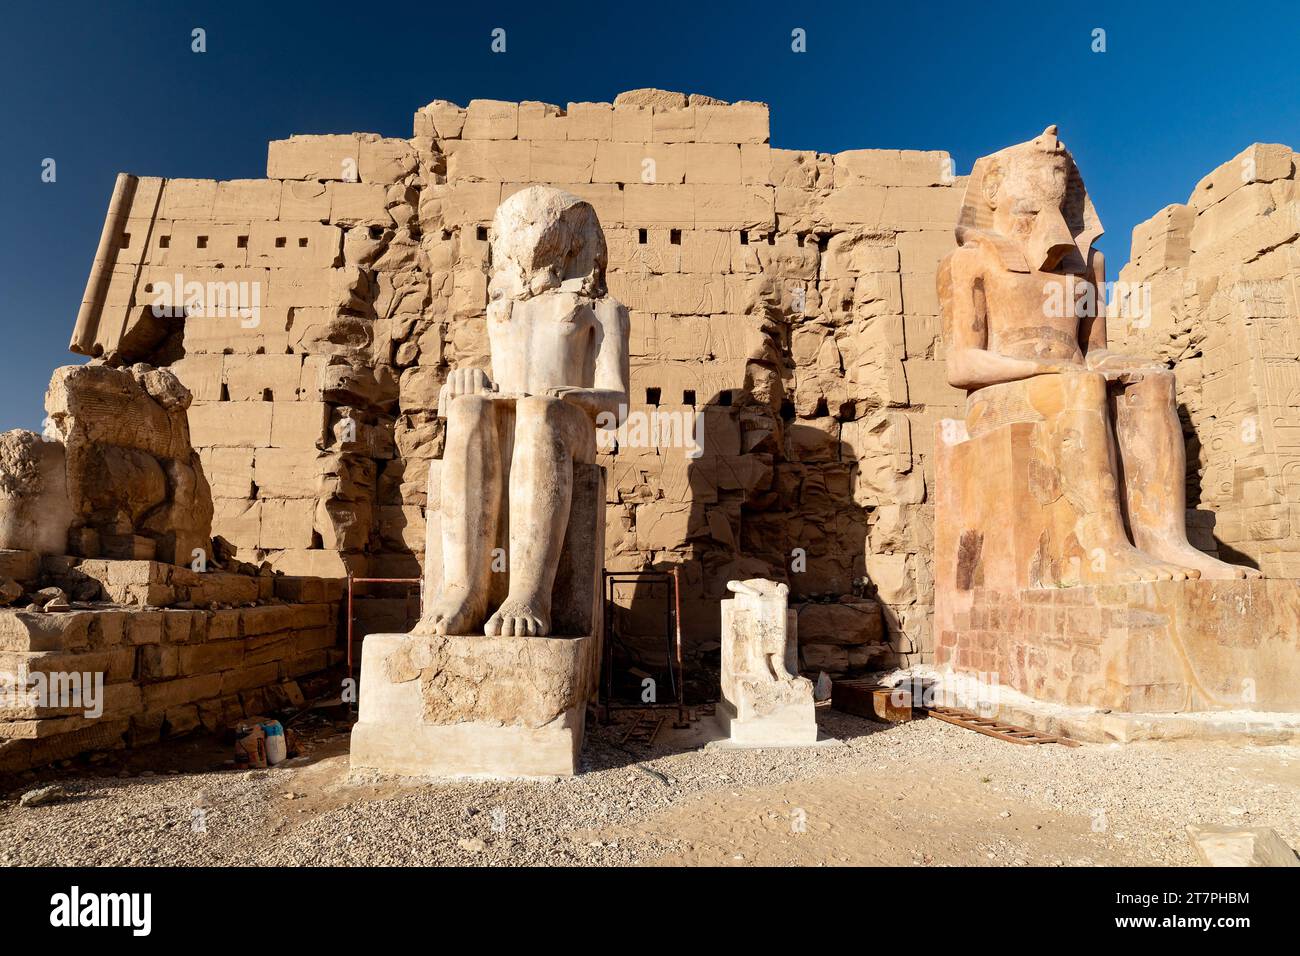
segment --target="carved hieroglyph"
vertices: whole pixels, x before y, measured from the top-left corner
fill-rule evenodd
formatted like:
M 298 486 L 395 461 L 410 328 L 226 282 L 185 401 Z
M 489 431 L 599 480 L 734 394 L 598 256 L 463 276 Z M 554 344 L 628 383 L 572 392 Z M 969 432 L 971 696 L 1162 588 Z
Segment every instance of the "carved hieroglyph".
M 788 585 L 761 579 L 727 582 L 734 597 L 722 602 L 721 657 L 722 720 L 734 744 L 746 746 L 794 746 L 815 744 L 817 737 L 812 682 L 798 675 L 795 615 L 787 609 Z
M 1174 397 L 1174 374 L 1161 365 L 1108 350 L 1103 297 L 1105 275 L 1102 254 L 1091 246 L 1102 228 L 1074 162 L 1052 126 L 1038 137 L 979 160 L 972 171 L 957 229 L 959 246 L 941 263 L 939 281 L 950 383 L 968 391 L 966 422 L 949 422 L 939 431 L 942 444 L 974 443 L 946 474 L 948 496 L 974 502 L 999 481 L 975 446 L 1023 423 L 1019 455 L 1028 468 L 1030 499 L 1003 503 L 1019 510 L 1032 504 L 1044 520 L 1022 526 L 1029 539 L 1018 543 L 1015 574 L 1020 586 L 1242 578 L 1259 572 L 1216 560 L 1188 543 L 1185 522 L 1185 450 Z M 980 566 L 984 536 L 1007 529 L 980 526 L 980 516 L 959 509 L 958 578 L 993 585 Z
M 614 422 L 627 401 L 629 367 L 627 310 L 605 292 L 606 246 L 592 205 L 551 187 L 534 186 L 513 195 L 498 208 L 492 231 L 493 271 L 487 317 L 491 354 L 491 375 L 479 368 L 456 368 L 443 388 L 438 405 L 448 421 L 446 448 L 440 471 L 442 578 L 427 590 L 436 596 L 416 632 L 531 637 L 552 633 L 552 591 L 571 509 L 575 465 L 594 463 L 596 416 L 608 414 Z M 508 592 L 500 606 L 490 608 L 493 576 L 508 574 Z M 497 549 L 499 525 L 508 521 L 508 548 L 503 556 Z

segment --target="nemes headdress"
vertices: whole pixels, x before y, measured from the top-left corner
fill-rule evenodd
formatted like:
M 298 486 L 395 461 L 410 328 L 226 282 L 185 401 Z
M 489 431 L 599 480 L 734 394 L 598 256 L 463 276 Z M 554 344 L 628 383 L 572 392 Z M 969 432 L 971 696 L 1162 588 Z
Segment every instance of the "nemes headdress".
M 1006 165 L 1019 154 L 1032 151 L 1063 157 L 1067 163 L 1068 179 L 1061 215 L 1083 262 L 1088 262 L 1092 246 L 1104 231 L 1099 217 L 1087 193 L 1077 166 L 1072 157 L 1058 138 L 1056 125 L 1050 125 L 1035 139 L 1011 146 L 976 161 L 968 180 L 956 230 L 957 244 L 962 245 L 978 240 L 991 243 L 997 250 L 1005 265 L 1013 271 L 1030 271 L 1022 248 L 995 232 L 993 225 L 993 205 Z

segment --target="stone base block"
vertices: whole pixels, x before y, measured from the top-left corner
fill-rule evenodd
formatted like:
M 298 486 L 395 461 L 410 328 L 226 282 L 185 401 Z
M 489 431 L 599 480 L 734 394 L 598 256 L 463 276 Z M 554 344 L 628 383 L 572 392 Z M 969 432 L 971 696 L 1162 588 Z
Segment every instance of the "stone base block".
M 596 688 L 599 649 L 596 637 L 547 637 L 541 638 L 375 634 L 365 638 L 359 690 L 359 720 L 352 733 L 351 767 L 407 776 L 466 777 L 502 779 L 568 776 L 577 773 L 587 706 Z
M 921 666 L 884 677 L 886 683 L 902 682 L 923 685 L 926 706 L 952 706 L 1027 728 L 1088 743 L 1128 743 L 1165 741 L 1222 742 L 1263 746 L 1300 744 L 1300 714 L 1249 710 L 1194 711 L 1177 713 L 1136 713 L 1035 699 L 1003 684 L 997 684 L 953 670 Z
M 1206 711 L 1300 712 L 1300 580 L 1199 581 L 1025 589 L 1011 593 L 976 587 L 971 593 L 969 607 L 955 611 L 951 627 L 938 633 L 935 664 L 962 672 L 983 674 L 985 679 L 1042 701 L 1145 714 Z
M 729 747 L 740 748 L 775 748 L 812 746 L 818 744 L 818 730 L 815 717 L 815 706 L 810 695 L 808 700 L 789 704 L 765 715 L 740 718 L 733 706 L 726 701 L 719 701 L 715 712 L 719 730 L 727 738 L 709 745 L 716 749 Z
M 492 779 L 528 779 L 575 775 L 584 727 L 584 713 L 576 711 L 565 714 L 556 724 L 543 728 L 500 726 L 479 722 L 409 727 L 390 722 L 359 723 L 354 727 L 351 744 L 351 766 L 355 769 L 370 769 L 403 776 Z

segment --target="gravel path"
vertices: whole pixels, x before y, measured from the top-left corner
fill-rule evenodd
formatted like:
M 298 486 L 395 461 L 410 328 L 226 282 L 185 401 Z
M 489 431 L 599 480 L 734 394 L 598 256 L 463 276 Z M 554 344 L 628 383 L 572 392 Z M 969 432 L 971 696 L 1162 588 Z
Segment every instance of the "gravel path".
M 39 776 L 0 798 L 0 864 L 269 865 L 373 864 L 606 865 L 676 863 L 1108 864 L 1194 864 L 1183 827 L 1190 822 L 1273 826 L 1291 846 L 1300 846 L 1300 748 L 1171 744 L 1065 747 L 1011 745 L 929 719 L 888 728 L 823 709 L 821 727 L 846 745 L 808 750 L 673 752 L 672 731 L 650 754 L 630 754 L 597 727 L 583 756 L 587 772 L 572 779 L 532 783 L 466 782 L 424 783 L 347 777 L 345 733 L 318 740 L 296 764 L 265 771 L 220 770 L 123 776 L 109 766 L 98 776 Z M 50 782 L 60 783 L 67 795 L 53 804 L 19 807 L 22 792 Z M 808 816 L 807 830 L 797 831 L 788 822 L 796 812 Z

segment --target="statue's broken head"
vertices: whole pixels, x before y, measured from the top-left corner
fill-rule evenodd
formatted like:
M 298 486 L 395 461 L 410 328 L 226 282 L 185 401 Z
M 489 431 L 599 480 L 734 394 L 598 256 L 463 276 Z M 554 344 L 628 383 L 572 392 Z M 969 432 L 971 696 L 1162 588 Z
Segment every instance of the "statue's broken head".
M 491 242 L 492 270 L 489 292 L 492 299 L 522 301 L 552 290 L 560 289 L 595 298 L 605 293 L 606 245 L 595 210 L 588 202 L 554 187 L 533 186 L 512 195 L 499 206 L 493 221 Z

